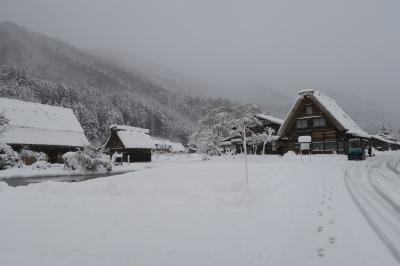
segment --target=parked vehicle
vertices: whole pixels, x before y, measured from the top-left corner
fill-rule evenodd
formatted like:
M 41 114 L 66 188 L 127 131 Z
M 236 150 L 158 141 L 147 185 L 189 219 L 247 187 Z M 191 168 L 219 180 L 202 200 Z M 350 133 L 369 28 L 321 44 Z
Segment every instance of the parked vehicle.
M 354 139 L 349 139 L 349 143 L 348 160 L 365 160 L 366 155 L 365 154 L 365 143 L 359 138 L 352 138 Z

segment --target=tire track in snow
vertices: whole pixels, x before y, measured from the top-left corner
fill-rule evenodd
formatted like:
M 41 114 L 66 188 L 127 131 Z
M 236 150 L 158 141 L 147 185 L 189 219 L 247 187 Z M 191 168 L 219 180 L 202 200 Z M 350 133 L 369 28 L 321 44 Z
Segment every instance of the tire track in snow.
M 366 178 L 362 176 L 360 171 L 357 169 L 355 163 L 345 170 L 345 184 L 349 194 L 357 207 L 365 218 L 368 223 L 382 241 L 399 264 L 400 264 L 400 250 L 399 243 L 395 238 L 400 239 L 399 233 L 400 231 L 400 223 L 399 214 L 397 211 L 393 212 L 392 206 L 382 197 L 380 193 L 376 193 L 375 189 L 372 187 L 372 191 L 375 191 L 375 195 L 372 195 L 366 186 L 372 186 L 370 182 L 371 170 L 368 174 L 369 177 Z M 385 216 L 394 216 L 393 213 L 397 214 L 393 217 L 398 221 L 395 225 L 388 223 L 382 216 L 382 212 L 386 211 Z M 354 179 L 355 176 L 350 175 L 350 171 L 354 169 L 359 172 L 358 177 L 359 181 L 368 181 L 363 183 L 356 183 Z M 383 222 L 386 226 L 380 226 Z M 392 211 L 391 212 L 387 210 L 388 208 Z M 397 232 L 397 234 L 393 234 L 393 232 Z

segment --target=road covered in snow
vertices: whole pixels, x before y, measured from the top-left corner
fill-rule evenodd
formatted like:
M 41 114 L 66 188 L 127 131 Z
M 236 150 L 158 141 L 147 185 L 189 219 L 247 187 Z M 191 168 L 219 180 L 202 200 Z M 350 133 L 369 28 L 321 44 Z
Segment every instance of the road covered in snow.
M 195 156 L 183 156 L 156 158 L 154 162 L 135 172 L 74 183 L 49 182 L 14 188 L 0 182 L 0 265 L 231 265 L 399 265 L 400 233 L 400 154 L 393 153 L 369 158 L 364 162 L 348 161 L 345 156 L 313 156 L 310 162 L 307 157 L 289 156 L 258 156 L 249 158 L 249 185 L 246 184 L 243 158 L 213 158 L 209 161 L 204 161 Z

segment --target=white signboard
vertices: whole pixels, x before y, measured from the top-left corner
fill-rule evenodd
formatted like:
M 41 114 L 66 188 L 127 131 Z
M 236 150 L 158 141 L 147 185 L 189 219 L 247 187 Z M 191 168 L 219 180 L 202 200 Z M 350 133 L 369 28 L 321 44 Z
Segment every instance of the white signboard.
M 309 150 L 310 148 L 310 143 L 300 143 L 300 149 L 303 150 Z
M 311 143 L 311 136 L 299 136 L 298 138 L 298 142 L 301 143 Z
M 298 137 L 298 141 L 300 144 L 300 149 L 301 151 L 306 150 L 310 150 L 311 136 L 300 136 Z

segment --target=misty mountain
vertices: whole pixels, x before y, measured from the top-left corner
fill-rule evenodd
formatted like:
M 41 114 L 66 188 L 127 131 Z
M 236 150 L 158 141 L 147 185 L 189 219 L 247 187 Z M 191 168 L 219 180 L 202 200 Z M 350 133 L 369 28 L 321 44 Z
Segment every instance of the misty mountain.
M 72 108 L 77 115 L 91 141 L 98 143 L 103 142 L 108 132 L 107 127 L 113 123 L 118 123 L 149 128 L 153 135 L 177 139 L 185 142 L 194 124 L 200 117 L 204 108 L 209 106 L 230 105 L 229 101 L 219 99 L 215 100 L 206 98 L 192 97 L 169 91 L 137 73 L 132 73 L 81 50 L 75 48 L 64 42 L 36 33 L 31 32 L 23 27 L 11 22 L 2 22 L 0 26 L 0 96 L 16 98 Z M 90 121 L 85 120 L 90 117 Z
M 168 67 L 162 66 L 136 55 L 124 56 L 116 52 L 95 50 L 91 50 L 90 52 L 130 72 L 139 74 L 151 80 L 160 86 L 174 92 L 179 92 L 194 96 L 222 97 L 234 102 L 248 102 L 257 104 L 261 111 L 281 118 L 285 117 L 293 102 L 297 96 L 296 91 L 290 90 L 277 90 L 266 85 L 262 82 L 253 82 L 243 86 L 243 90 L 235 90 L 232 88 L 223 88 L 216 89 L 215 85 L 205 83 L 198 79 L 184 75 L 173 69 Z M 363 94 L 347 93 L 339 90 L 316 88 L 335 99 L 353 118 L 362 127 L 366 130 L 372 133 L 376 133 L 382 125 L 389 126 L 395 128 L 400 127 L 400 116 L 391 110 L 396 109 L 389 106 L 383 106 L 382 104 L 367 97 Z M 224 90 L 227 93 L 219 93 Z M 298 88 L 299 91 L 305 88 Z
M 17 72 L 26 74 L 29 78 L 35 79 L 81 90 L 95 90 L 103 97 L 120 97 L 140 99 L 140 106 L 147 106 L 148 117 L 141 121 L 121 115 L 120 119 L 123 123 L 150 128 L 152 134 L 173 138 L 186 139 L 182 135 L 188 134 L 196 121 L 200 118 L 203 109 L 209 106 L 230 105 L 234 102 L 248 102 L 258 104 L 262 111 L 283 118 L 297 95 L 294 91 L 276 90 L 262 83 L 243 84 L 239 86 L 240 90 L 227 89 L 216 90 L 215 86 L 200 81 L 194 77 L 185 75 L 168 67 L 162 66 L 142 58 L 120 54 L 116 51 L 93 50 L 83 51 L 73 47 L 67 43 L 38 33 L 34 33 L 12 22 L 2 22 L 0 26 L 0 65 L 12 66 L 17 68 Z M 380 125 L 390 125 L 394 127 L 400 127 L 400 119 L 398 114 L 370 99 L 365 98 L 362 94 L 349 94 L 333 90 L 325 91 L 321 87 L 321 91 L 334 98 L 353 118 L 363 128 L 374 134 Z M 41 99 L 36 96 L 35 101 L 53 104 L 61 103 Z M 204 98 L 203 94 L 215 98 L 220 97 L 229 100 Z M 118 109 L 118 103 L 114 100 L 113 106 Z M 184 130 L 176 130 L 183 126 Z M 167 125 L 158 125 L 163 122 Z

